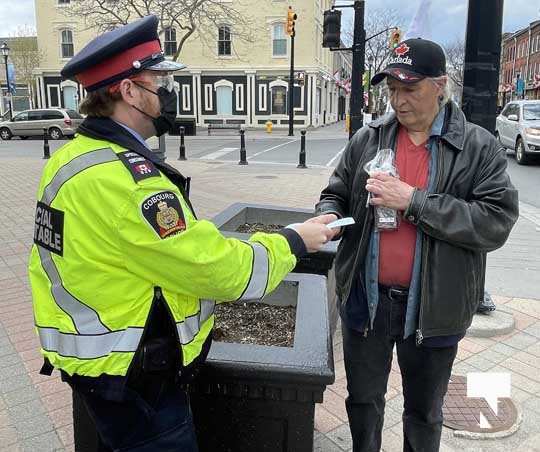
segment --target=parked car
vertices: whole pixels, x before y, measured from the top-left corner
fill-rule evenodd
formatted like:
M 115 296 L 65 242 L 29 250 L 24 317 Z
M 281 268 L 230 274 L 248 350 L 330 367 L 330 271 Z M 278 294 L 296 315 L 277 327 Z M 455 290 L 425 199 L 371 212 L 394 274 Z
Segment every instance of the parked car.
M 42 136 L 44 128 L 47 128 L 50 139 L 58 140 L 65 136 L 73 136 L 77 128 L 84 119 L 80 114 L 73 110 L 54 108 L 56 109 L 39 109 L 23 111 L 14 116 L 12 120 L 0 122 L 0 138 L 3 140 L 9 140 L 14 136 L 19 136 L 22 140 L 32 136 Z
M 510 102 L 505 106 L 496 120 L 496 135 L 503 146 L 515 150 L 517 163 L 523 165 L 528 163 L 534 155 L 540 156 L 540 100 L 520 100 Z

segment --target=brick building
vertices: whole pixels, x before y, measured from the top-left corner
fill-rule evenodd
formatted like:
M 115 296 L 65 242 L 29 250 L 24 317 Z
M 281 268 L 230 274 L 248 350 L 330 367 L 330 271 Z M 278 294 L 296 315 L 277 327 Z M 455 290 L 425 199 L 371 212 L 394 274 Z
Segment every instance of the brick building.
M 503 106 L 510 100 L 519 98 L 532 99 L 540 99 L 540 21 L 534 21 L 527 28 L 519 30 L 513 33 L 504 33 L 502 41 L 501 62 L 499 84 L 499 105 Z M 519 91 L 519 84 L 524 88 Z

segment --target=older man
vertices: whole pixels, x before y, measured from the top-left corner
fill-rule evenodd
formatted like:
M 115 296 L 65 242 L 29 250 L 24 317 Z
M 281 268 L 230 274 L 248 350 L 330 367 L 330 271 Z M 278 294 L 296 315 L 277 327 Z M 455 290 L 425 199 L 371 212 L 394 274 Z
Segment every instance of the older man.
M 426 40 L 412 39 L 400 43 L 386 68 L 371 80 L 374 85 L 386 80 L 394 113 L 364 127 L 351 139 L 317 206 L 317 213 L 354 217 L 357 223 L 339 232 L 342 238 L 336 260 L 337 290 L 341 305 L 344 355 L 349 395 L 346 402 L 355 452 L 372 452 L 380 450 L 387 385 L 395 344 L 403 383 L 404 405 L 404 451 L 438 451 L 442 426 L 442 406 L 458 344 L 471 322 L 484 289 L 486 253 L 503 246 L 518 216 L 518 196 L 506 172 L 505 152 L 491 134 L 466 120 L 458 106 L 448 100 L 445 54 L 439 45 Z M 399 178 L 383 174 L 368 175 L 363 168 L 379 149 L 393 148 Z M 374 205 L 398 210 L 399 221 L 397 229 L 384 231 L 374 227 Z M 369 191 L 371 206 L 365 207 Z

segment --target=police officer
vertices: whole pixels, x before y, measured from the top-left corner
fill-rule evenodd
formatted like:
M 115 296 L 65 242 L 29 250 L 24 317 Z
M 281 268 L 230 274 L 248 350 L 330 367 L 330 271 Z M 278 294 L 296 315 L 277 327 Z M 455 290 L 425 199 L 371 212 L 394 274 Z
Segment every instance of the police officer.
M 102 35 L 90 42 L 63 68 L 62 77 L 79 81 L 88 93 L 80 108 L 87 116 L 74 139 L 56 152 L 45 166 L 38 193 L 34 240 L 29 267 L 36 327 L 45 361 L 42 372 L 50 374 L 54 367 L 84 401 L 105 447 L 114 450 L 152 451 L 159 450 L 197 451 L 188 397 L 182 387 L 209 352 L 215 301 L 258 299 L 274 289 L 306 251 L 317 251 L 333 234 L 325 227 L 332 215 L 284 229 L 276 234 L 255 233 L 248 242 L 224 238 L 211 222 L 197 219 L 186 193 L 186 179 L 172 167 L 157 161 L 143 140 L 166 133 L 174 123 L 177 101 L 171 73 L 185 66 L 164 59 L 157 33 L 158 18 L 152 15 Z

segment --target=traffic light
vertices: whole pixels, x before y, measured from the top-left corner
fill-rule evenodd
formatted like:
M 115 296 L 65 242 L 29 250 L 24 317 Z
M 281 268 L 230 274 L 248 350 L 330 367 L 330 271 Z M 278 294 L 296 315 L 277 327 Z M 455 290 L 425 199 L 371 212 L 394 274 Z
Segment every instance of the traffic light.
M 391 31 L 389 38 L 389 46 L 392 50 L 396 48 L 401 41 L 402 37 L 402 33 L 400 29 L 396 28 Z
M 293 10 L 291 6 L 288 7 L 287 18 L 286 32 L 289 36 L 293 36 L 295 32 L 295 20 L 297 19 L 297 15 Z
M 341 43 L 340 40 L 341 12 L 342 11 L 336 10 L 329 10 L 324 12 L 323 33 L 323 42 L 322 47 L 327 48 L 339 48 Z

